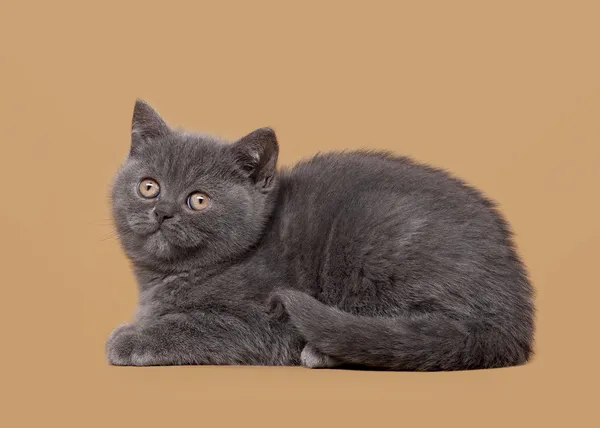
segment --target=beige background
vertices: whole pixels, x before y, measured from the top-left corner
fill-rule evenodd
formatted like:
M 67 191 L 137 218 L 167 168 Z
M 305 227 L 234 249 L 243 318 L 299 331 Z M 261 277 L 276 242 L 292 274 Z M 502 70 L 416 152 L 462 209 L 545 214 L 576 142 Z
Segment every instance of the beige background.
M 3 426 L 121 427 L 186 426 L 371 426 L 471 426 L 597 426 L 598 382 L 599 219 L 600 101 L 600 3 L 593 1 L 514 1 L 330 2 L 226 2 L 0 1 L 1 287 L 1 381 Z M 322 149 L 368 147 L 389 149 L 447 168 L 476 185 L 498 201 L 514 227 L 519 248 L 530 269 L 538 294 L 537 356 L 529 365 L 513 369 L 435 374 L 311 371 L 300 368 L 189 367 L 153 368 L 113 368 L 104 363 L 103 341 L 114 326 L 131 315 L 136 299 L 135 283 L 112 230 L 108 205 L 108 184 L 127 151 L 132 107 L 137 96 L 147 99 L 174 125 L 234 138 L 263 125 L 274 126 L 281 141 L 281 163 L 288 164 Z

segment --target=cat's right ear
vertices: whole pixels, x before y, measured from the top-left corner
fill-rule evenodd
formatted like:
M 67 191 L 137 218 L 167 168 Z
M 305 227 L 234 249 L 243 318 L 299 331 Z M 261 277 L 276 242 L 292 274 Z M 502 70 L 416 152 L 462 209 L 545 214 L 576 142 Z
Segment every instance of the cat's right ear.
M 141 99 L 137 99 L 133 112 L 131 132 L 131 143 L 130 154 L 135 155 L 146 141 L 156 138 L 168 135 L 170 132 L 170 128 L 160 116 L 148 103 Z

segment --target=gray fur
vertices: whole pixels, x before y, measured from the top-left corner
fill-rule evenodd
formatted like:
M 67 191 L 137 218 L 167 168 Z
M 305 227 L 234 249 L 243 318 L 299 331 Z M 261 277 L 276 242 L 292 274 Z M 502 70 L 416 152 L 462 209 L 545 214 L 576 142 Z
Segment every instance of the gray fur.
M 401 370 L 455 370 L 509 366 L 525 363 L 532 353 L 534 322 L 533 292 L 525 269 L 514 248 L 509 227 L 490 200 L 446 172 L 386 153 L 361 151 L 321 154 L 288 170 L 276 170 L 278 145 L 274 131 L 264 127 L 233 143 L 171 129 L 147 103 L 138 100 L 134 110 L 130 154 L 116 176 L 112 192 L 114 216 L 123 249 L 131 261 L 139 284 L 139 306 L 133 322 L 115 329 L 105 344 L 108 361 L 116 365 L 226 364 L 269 365 L 304 365 L 308 367 L 352 367 Z M 205 211 L 194 212 L 186 206 L 186 197 L 197 190 L 210 195 L 212 203 Z M 159 197 L 145 200 L 136 192 L 140 180 L 151 177 L 162 186 Z M 155 209 L 173 216 L 159 223 Z
M 300 359 L 302 365 L 308 368 L 335 368 L 343 365 L 340 361 L 323 353 L 311 345 L 307 343 L 304 347 L 301 353 Z

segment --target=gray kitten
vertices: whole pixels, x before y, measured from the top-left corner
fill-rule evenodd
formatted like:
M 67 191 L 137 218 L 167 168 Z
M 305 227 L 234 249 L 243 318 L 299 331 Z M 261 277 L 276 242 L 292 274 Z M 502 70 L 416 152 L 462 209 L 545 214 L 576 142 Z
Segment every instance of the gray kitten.
M 288 170 L 277 171 L 278 144 L 273 129 L 261 128 L 233 143 L 171 129 L 149 105 L 139 100 L 134 107 L 130 154 L 116 176 L 112 194 L 114 216 L 123 249 L 131 261 L 139 284 L 139 305 L 133 322 L 114 329 L 106 343 L 107 360 L 114 365 L 242 364 L 255 365 L 303 365 L 309 367 L 351 367 L 400 370 L 458 370 L 508 366 L 526 363 L 532 352 L 534 309 L 528 275 L 514 248 L 509 227 L 490 201 L 475 189 L 439 170 L 388 153 L 364 151 L 321 154 Z

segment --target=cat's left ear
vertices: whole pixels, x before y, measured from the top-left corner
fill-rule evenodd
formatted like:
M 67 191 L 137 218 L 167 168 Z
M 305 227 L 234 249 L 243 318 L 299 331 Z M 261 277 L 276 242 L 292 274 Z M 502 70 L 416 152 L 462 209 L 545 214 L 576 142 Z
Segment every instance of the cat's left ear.
M 238 164 L 241 168 L 253 181 L 261 190 L 268 191 L 272 187 L 278 156 L 279 149 L 276 135 L 273 129 L 269 128 L 260 128 L 242 138 L 233 144 L 232 148 Z
M 168 135 L 171 129 L 155 110 L 146 102 L 137 98 L 133 113 L 131 132 L 131 153 L 135 154 L 146 141 L 156 138 Z

